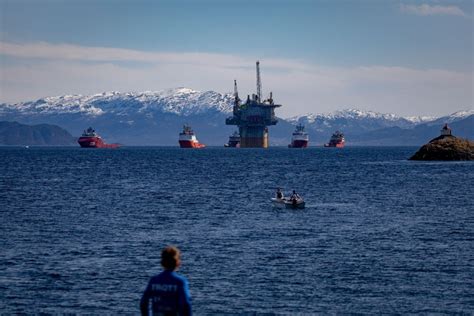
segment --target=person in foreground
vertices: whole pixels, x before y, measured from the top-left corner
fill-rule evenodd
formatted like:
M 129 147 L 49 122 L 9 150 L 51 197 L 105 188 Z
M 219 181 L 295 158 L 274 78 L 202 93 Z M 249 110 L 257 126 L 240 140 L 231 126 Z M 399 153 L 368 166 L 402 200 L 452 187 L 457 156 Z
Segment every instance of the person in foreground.
M 172 315 L 192 315 L 191 304 L 188 282 L 186 278 L 180 275 L 175 272 L 181 264 L 180 256 L 180 252 L 178 248 L 172 246 L 168 246 L 162 250 L 161 257 L 161 261 L 164 271 L 157 275 L 151 278 L 144 292 L 140 302 L 141 315 L 149 315 L 149 305 L 151 301 L 151 307 L 152 315 L 161 315 L 165 316 Z

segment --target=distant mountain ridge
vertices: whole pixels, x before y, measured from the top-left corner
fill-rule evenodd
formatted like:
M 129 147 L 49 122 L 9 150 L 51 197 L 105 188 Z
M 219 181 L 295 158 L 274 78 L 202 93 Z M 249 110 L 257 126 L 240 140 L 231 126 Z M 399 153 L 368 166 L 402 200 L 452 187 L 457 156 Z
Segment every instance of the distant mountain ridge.
M 201 92 L 186 88 L 178 88 L 155 92 L 150 91 L 140 92 L 130 92 L 126 93 L 114 92 L 106 92 L 89 96 L 77 95 L 67 95 L 42 98 L 35 101 L 23 102 L 12 104 L 3 104 L 3 112 L 15 111 L 19 111 L 26 114 L 70 114 L 79 113 L 91 116 L 97 116 L 113 113 L 119 115 L 125 115 L 131 112 L 148 113 L 156 112 L 169 113 L 186 116 L 198 114 L 207 111 L 216 111 L 224 113 L 228 113 L 232 111 L 232 104 L 233 96 L 230 94 L 222 94 L 212 91 Z
M 470 122 L 474 119 L 474 111 L 459 111 L 448 116 L 438 117 L 402 117 L 392 114 L 384 114 L 370 111 L 366 112 L 355 109 L 348 109 L 328 114 L 312 114 L 294 117 L 288 120 L 294 124 L 300 123 L 304 124 L 313 141 L 324 142 L 334 130 L 340 130 L 344 132 L 348 144 L 357 145 L 419 145 L 424 143 L 432 137 L 436 136 L 444 123 L 451 123 L 454 133 L 461 137 L 470 138 L 474 138 L 474 128 L 469 129 Z
M 375 122 L 379 122 L 383 125 L 391 125 L 395 126 L 406 125 L 407 127 L 422 123 L 428 122 L 436 119 L 436 117 L 420 117 L 422 116 L 414 117 L 401 117 L 394 114 L 387 114 L 370 111 L 363 111 L 356 109 L 349 108 L 349 109 L 335 111 L 327 114 L 309 114 L 292 117 L 286 120 L 293 122 L 305 122 L 309 124 L 317 123 L 327 125 L 325 126 L 332 124 L 329 122 L 335 122 L 339 120 L 359 120 L 357 121 L 365 120 Z
M 75 145 L 76 139 L 69 132 L 56 125 L 42 124 L 32 126 L 18 123 L 19 122 L 12 122 L 0 121 L 0 145 L 35 145 L 48 146 L 55 145 L 53 146 L 66 145 Z
M 108 142 L 119 142 L 127 145 L 177 145 L 177 135 L 184 123 L 191 124 L 199 139 L 209 145 L 223 145 L 236 127 L 225 126 L 225 118 L 231 115 L 234 98 L 232 94 L 222 94 L 212 91 L 201 92 L 187 88 L 177 88 L 155 92 L 132 92 L 128 93 L 108 92 L 87 96 L 77 95 L 69 95 L 42 98 L 34 101 L 0 105 L 0 119 L 28 124 L 49 123 L 64 127 L 77 137 L 85 127 L 93 126 Z M 467 120 L 474 115 L 474 111 L 461 111 L 445 117 L 401 117 L 396 115 L 350 109 L 325 114 L 308 114 L 280 120 L 276 126 L 270 127 L 270 142 L 274 145 L 288 145 L 295 124 L 303 123 L 310 136 L 310 145 L 320 145 L 328 140 L 331 134 L 336 130 L 344 131 L 348 145 L 419 145 L 426 142 L 426 134 L 440 128 L 446 122 L 456 125 L 461 124 L 462 137 L 472 138 L 474 136 L 462 121 Z M 453 126 L 453 133 L 459 133 Z

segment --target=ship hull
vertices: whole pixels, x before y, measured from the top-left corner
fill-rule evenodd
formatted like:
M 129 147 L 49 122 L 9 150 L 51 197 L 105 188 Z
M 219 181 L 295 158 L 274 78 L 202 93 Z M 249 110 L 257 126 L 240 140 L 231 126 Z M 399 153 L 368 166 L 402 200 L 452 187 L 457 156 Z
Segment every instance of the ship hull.
M 233 148 L 240 148 L 240 142 L 232 143 L 234 142 L 230 142 L 226 144 L 225 143 L 224 147 Z
M 343 143 L 327 143 L 329 144 L 324 144 L 324 147 L 341 148 L 342 148 L 346 145 Z
M 306 140 L 295 140 L 287 147 L 292 148 L 307 148 L 308 144 L 308 141 Z
M 181 148 L 204 148 L 205 146 L 205 145 L 198 142 L 192 141 L 183 140 L 179 140 L 179 144 Z
M 101 138 L 97 137 L 80 137 L 78 140 L 79 145 L 83 148 L 118 148 L 120 144 L 106 144 Z

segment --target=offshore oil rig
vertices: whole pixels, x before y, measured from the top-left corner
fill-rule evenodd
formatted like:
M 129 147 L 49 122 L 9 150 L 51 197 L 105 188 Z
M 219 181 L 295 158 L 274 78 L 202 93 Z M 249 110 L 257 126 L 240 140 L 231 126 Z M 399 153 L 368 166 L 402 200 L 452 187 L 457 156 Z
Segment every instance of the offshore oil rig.
M 238 95 L 237 84 L 236 80 L 234 80 L 234 97 L 233 116 L 226 119 L 226 125 L 238 125 L 240 136 L 240 148 L 267 148 L 269 144 L 268 137 L 268 125 L 276 125 L 278 121 L 275 115 L 275 108 L 281 106 L 274 103 L 271 91 L 269 98 L 262 101 L 261 82 L 259 64 L 259 60 L 256 63 L 257 87 L 257 94 L 248 95 L 245 103 L 242 103 Z

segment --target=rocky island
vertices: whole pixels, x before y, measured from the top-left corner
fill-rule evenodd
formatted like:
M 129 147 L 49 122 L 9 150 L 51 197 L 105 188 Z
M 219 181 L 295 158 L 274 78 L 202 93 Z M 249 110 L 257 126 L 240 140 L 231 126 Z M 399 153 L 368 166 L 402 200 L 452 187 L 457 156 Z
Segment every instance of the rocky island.
M 441 130 L 441 135 L 433 139 L 427 144 L 423 145 L 409 160 L 427 160 L 434 161 L 432 160 L 451 161 L 474 160 L 474 142 L 467 139 L 458 138 L 453 135 L 451 130 L 446 123 Z

